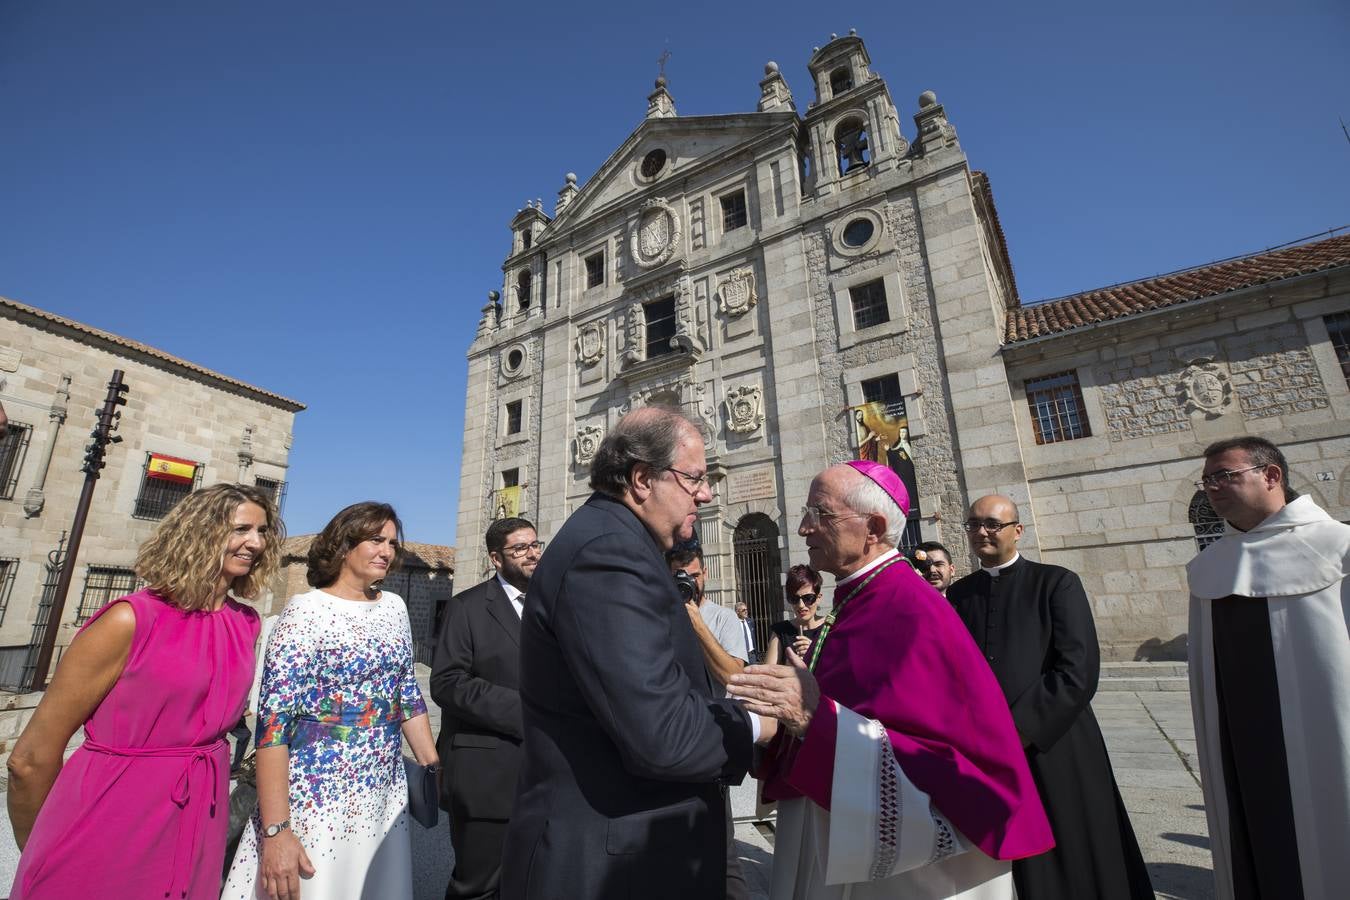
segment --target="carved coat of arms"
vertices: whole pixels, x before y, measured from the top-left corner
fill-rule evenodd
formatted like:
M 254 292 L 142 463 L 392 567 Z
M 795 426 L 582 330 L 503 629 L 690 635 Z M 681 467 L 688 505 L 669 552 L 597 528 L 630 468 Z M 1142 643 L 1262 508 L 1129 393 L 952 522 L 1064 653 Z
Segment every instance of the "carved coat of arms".
M 587 466 L 592 462 L 604 435 L 603 429 L 594 425 L 590 425 L 577 430 L 575 440 L 575 462 L 578 467 Z
M 718 285 L 717 300 L 720 310 L 727 316 L 738 317 L 748 312 L 756 303 L 755 280 L 753 270 L 747 267 L 734 270 Z
M 599 362 L 603 357 L 605 349 L 605 324 L 602 320 L 582 325 L 579 330 L 577 340 L 577 351 L 578 361 L 584 366 L 592 366 Z
M 762 392 L 759 386 L 742 386 L 728 391 L 725 402 L 727 414 L 727 429 L 737 434 L 749 434 L 759 429 L 765 420 L 762 411 Z
M 644 203 L 639 214 L 637 223 L 630 240 L 630 249 L 633 260 L 642 268 L 651 268 L 666 262 L 674 255 L 681 238 L 680 220 L 666 199 L 657 197 Z
M 1178 398 L 1188 413 L 1201 413 L 1208 419 L 1218 418 L 1231 403 L 1233 390 L 1231 382 L 1225 370 L 1209 358 L 1199 358 L 1192 361 L 1183 372 L 1178 388 Z

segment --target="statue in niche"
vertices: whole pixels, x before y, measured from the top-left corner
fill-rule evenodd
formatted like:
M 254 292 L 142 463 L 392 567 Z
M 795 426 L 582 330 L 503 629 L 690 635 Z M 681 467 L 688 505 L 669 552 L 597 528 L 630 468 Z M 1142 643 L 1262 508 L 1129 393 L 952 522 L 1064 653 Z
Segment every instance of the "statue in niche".
M 757 386 L 742 386 L 728 391 L 725 402 L 728 430 L 736 434 L 744 435 L 752 433 L 760 428 L 765 420 L 762 410 L 762 395 L 761 388 Z
M 631 364 L 641 362 L 645 355 L 645 324 L 643 307 L 640 303 L 634 302 L 629 307 L 626 315 L 625 330 L 625 347 L 622 354 L 622 360 L 624 364 Z

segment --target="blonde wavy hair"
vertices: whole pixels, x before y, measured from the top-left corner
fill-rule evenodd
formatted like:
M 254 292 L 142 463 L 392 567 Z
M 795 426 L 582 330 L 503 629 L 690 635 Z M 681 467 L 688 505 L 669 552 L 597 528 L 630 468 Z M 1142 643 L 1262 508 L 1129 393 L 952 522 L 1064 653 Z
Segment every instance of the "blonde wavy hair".
M 234 526 L 234 513 L 242 503 L 255 503 L 264 510 L 268 529 L 264 548 L 248 574 L 234 578 L 229 588 L 240 598 L 256 599 L 279 569 L 284 538 L 284 526 L 270 497 L 255 487 L 239 484 L 220 483 L 193 492 L 176 505 L 153 534 L 139 549 L 135 565 L 135 572 L 150 588 L 184 610 L 209 610 L 224 563 L 224 550 Z

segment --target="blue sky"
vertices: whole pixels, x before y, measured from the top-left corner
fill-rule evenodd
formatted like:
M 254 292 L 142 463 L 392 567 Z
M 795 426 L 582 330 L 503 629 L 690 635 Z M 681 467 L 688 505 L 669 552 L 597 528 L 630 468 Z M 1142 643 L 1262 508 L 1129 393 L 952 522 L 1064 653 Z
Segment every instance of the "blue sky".
M 499 284 L 510 219 L 526 200 L 542 196 L 549 211 L 568 170 L 585 181 L 641 120 L 661 51 L 680 113 L 711 114 L 753 110 L 765 61 L 777 60 L 803 111 L 811 93 L 805 65 L 813 47 L 854 27 L 867 43 L 874 71 L 887 80 L 909 135 L 920 91 L 936 90 L 974 167 L 989 171 L 1023 300 L 1043 299 L 1247 252 L 1350 223 L 1350 148 L 1337 117 L 1350 118 L 1350 6 L 1343 2 L 1231 3 L 1134 3 L 1127 12 L 1091 12 L 1084 3 L 847 4 L 834 18 L 821 3 L 612 4 L 392 2 L 180 3 L 0 0 L 0 294 L 118 333 L 309 404 L 297 421 L 286 516 L 291 533 L 313 532 L 346 502 L 380 497 L 402 510 L 411 540 L 454 544 L 467 351 L 486 292 Z

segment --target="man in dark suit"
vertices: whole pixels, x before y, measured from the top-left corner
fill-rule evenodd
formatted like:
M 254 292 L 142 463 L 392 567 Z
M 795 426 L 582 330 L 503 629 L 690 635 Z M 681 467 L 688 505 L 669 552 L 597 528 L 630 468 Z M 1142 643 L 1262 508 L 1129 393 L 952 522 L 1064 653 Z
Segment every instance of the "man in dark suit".
M 444 714 L 438 747 L 443 766 L 442 805 L 449 813 L 455 864 L 445 895 L 448 900 L 497 897 L 499 887 L 503 844 L 514 798 L 521 755 L 522 726 L 519 681 L 520 620 L 523 596 L 544 547 L 530 521 L 514 517 L 495 520 L 486 531 L 488 556 L 496 572 L 493 577 L 454 596 L 438 641 L 431 676 L 431 693 Z
M 953 584 L 946 595 L 985 656 L 1007 700 L 1057 843 L 1052 851 L 1012 863 L 1017 896 L 1051 900 L 1141 900 L 1154 897 L 1150 879 L 1114 777 L 1104 741 L 1090 706 L 1099 676 L 1099 650 L 1090 605 L 1079 577 L 1069 569 L 1022 559 L 1016 547 L 1023 530 L 1015 503 L 1004 495 L 988 495 L 974 502 L 964 526 L 981 569 Z
M 711 501 L 702 436 L 696 424 L 675 410 L 647 406 L 624 417 L 605 437 L 592 463 L 590 485 L 596 492 L 571 516 L 552 541 L 532 579 L 521 631 L 521 690 L 524 724 L 524 760 L 505 850 L 501 895 L 508 900 L 643 898 L 649 900 L 722 897 L 725 892 L 726 819 L 718 782 L 739 782 L 748 768 L 753 738 L 769 739 L 776 727 L 717 694 L 663 552 L 692 537 L 698 507 Z

